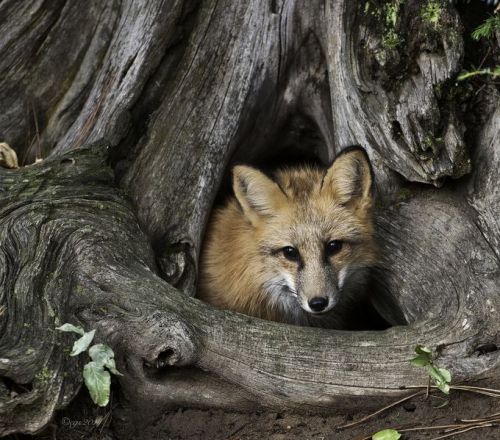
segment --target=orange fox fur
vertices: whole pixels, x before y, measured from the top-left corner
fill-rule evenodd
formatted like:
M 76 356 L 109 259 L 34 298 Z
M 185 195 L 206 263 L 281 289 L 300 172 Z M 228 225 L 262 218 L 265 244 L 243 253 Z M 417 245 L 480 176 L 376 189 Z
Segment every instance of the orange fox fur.
M 200 262 L 199 297 L 215 306 L 270 320 L 302 325 L 319 325 L 335 327 L 335 312 L 344 297 L 351 297 L 364 288 L 363 284 L 368 268 L 376 263 L 376 250 L 372 217 L 372 172 L 366 153 L 360 148 L 351 148 L 341 153 L 327 170 L 305 167 L 278 170 L 272 179 L 255 169 L 245 166 L 236 166 L 233 170 L 233 183 L 234 197 L 221 209 L 216 210 L 208 226 L 206 239 Z

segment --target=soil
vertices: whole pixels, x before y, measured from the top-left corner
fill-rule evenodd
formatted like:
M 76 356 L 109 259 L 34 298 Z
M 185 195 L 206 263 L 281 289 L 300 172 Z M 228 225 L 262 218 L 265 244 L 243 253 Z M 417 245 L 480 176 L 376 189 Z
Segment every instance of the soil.
M 435 408 L 445 402 L 437 397 L 425 400 L 423 396 L 416 397 L 354 427 L 342 430 L 336 429 L 342 425 L 359 419 L 368 413 L 323 416 L 265 412 L 258 412 L 247 414 L 210 410 L 180 409 L 166 413 L 157 421 L 149 426 L 138 436 L 136 440 L 263 440 L 354 440 L 369 439 L 373 433 L 386 428 L 405 428 L 419 426 L 436 426 L 456 423 L 458 419 L 467 419 L 480 418 L 500 412 L 500 399 L 452 390 L 448 404 L 441 408 Z M 94 407 L 83 389 L 80 394 L 68 408 L 58 414 L 53 425 L 41 433 L 33 437 L 17 435 L 11 436 L 11 440 L 31 439 L 44 440 L 88 440 L 120 440 L 113 432 L 113 410 Z M 448 438 L 496 440 L 500 440 L 500 425 L 474 430 Z M 435 439 L 447 433 L 443 429 L 428 431 L 403 432 L 402 440 Z M 484 383 L 480 386 L 489 386 Z

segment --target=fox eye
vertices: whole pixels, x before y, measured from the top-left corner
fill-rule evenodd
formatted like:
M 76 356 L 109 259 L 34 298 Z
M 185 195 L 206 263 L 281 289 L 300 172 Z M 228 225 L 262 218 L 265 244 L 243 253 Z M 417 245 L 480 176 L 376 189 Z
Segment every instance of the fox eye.
M 326 254 L 327 256 L 331 256 L 337 254 L 342 249 L 343 245 L 342 241 L 338 240 L 331 240 L 333 241 L 329 241 L 326 245 Z
M 299 253 L 297 249 L 291 246 L 287 246 L 281 249 L 282 252 L 284 257 L 291 261 L 298 261 L 299 259 Z

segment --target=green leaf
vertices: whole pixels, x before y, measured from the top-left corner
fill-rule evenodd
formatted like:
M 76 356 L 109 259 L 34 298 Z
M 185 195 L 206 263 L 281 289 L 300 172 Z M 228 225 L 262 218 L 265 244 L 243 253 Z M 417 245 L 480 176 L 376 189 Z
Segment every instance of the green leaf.
M 400 439 L 401 435 L 397 430 L 391 429 L 385 429 L 376 433 L 372 436 L 372 440 L 396 440 Z
M 76 341 L 75 342 L 73 346 L 72 353 L 71 351 L 70 356 L 75 356 L 87 350 L 94 337 L 95 331 L 96 330 L 93 330 L 89 332 L 85 332 L 83 336 Z
M 450 388 L 450 386 L 446 383 L 440 383 L 436 386 L 445 394 L 449 394 Z
M 102 366 L 109 362 L 109 360 L 114 358 L 114 353 L 112 349 L 108 346 L 103 344 L 96 344 L 89 348 L 89 355 L 93 361 L 97 363 Z
M 447 383 L 451 381 L 451 374 L 447 370 L 443 369 L 439 369 L 435 367 L 429 367 L 429 373 L 438 388 L 445 394 L 449 394 L 450 387 Z M 445 371 L 444 376 L 441 371 L 441 370 Z
M 437 382 L 445 382 L 439 371 L 436 367 L 432 366 L 430 366 L 428 370 L 431 377 Z
M 431 366 L 429 369 L 429 374 L 430 374 L 432 378 L 439 382 L 448 383 L 451 381 L 451 375 L 448 370 Z
M 109 402 L 110 389 L 111 377 L 108 371 L 104 370 L 103 366 L 91 361 L 84 366 L 83 375 L 85 384 L 94 403 L 102 407 L 106 406 Z
M 438 368 L 439 372 L 443 378 L 445 382 L 450 383 L 451 381 L 451 373 L 446 369 L 442 368 Z
M 428 365 L 429 365 L 430 361 L 429 358 L 423 355 L 418 355 L 410 361 L 412 365 L 419 367 L 424 367 Z
M 419 345 L 418 344 L 415 348 L 415 352 L 418 354 L 423 355 L 431 355 L 432 351 L 431 349 L 425 346 Z
M 418 355 L 410 361 L 412 365 L 420 367 L 426 366 L 431 364 L 432 362 L 432 354 L 431 350 L 427 347 L 420 345 L 415 346 L 415 351 Z
M 108 346 L 104 344 L 97 344 L 90 347 L 89 351 L 89 355 L 93 361 L 102 366 L 107 368 L 110 372 L 116 375 L 122 375 L 116 368 L 113 350 Z
M 79 334 L 83 336 L 85 333 L 82 327 L 80 326 L 75 326 L 69 323 L 66 323 L 59 327 L 56 327 L 56 331 L 57 330 L 65 332 L 73 332 Z

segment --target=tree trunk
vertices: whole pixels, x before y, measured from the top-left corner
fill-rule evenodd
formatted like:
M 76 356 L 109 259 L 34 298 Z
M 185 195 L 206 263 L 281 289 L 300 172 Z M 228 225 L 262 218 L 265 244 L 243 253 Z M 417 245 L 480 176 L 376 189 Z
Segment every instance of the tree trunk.
M 39 431 L 74 397 L 81 384 L 82 359 L 67 356 L 72 338 L 53 329 L 66 321 L 98 330 L 98 338 L 111 345 L 117 354 L 122 407 L 120 428 L 133 438 L 133 429 L 166 409 L 177 406 L 314 411 L 367 407 L 403 393 L 401 386 L 426 384 L 425 373 L 408 364 L 417 343 L 434 347 L 438 364 L 451 370 L 454 380 L 471 380 L 499 373 L 499 310 L 500 168 L 498 90 L 488 82 L 473 97 L 454 79 L 463 66 L 464 30 L 453 4 L 442 3 L 437 23 L 424 18 L 422 2 L 335 1 L 253 0 L 90 1 L 86 2 L 7 0 L 0 4 L 0 101 L 0 139 L 14 146 L 23 165 L 43 156 L 45 161 L 15 170 L 0 169 L 0 391 L 0 434 Z M 375 308 L 394 326 L 384 331 L 351 332 L 286 326 L 215 309 L 195 299 L 197 263 L 205 225 L 227 169 L 237 161 L 263 166 L 286 156 L 313 157 L 327 164 L 341 148 L 358 143 L 367 149 L 375 169 L 379 196 L 377 224 L 382 257 Z M 479 356 L 485 345 L 496 350 Z M 395 19 L 390 19 L 389 6 L 395 6 Z

